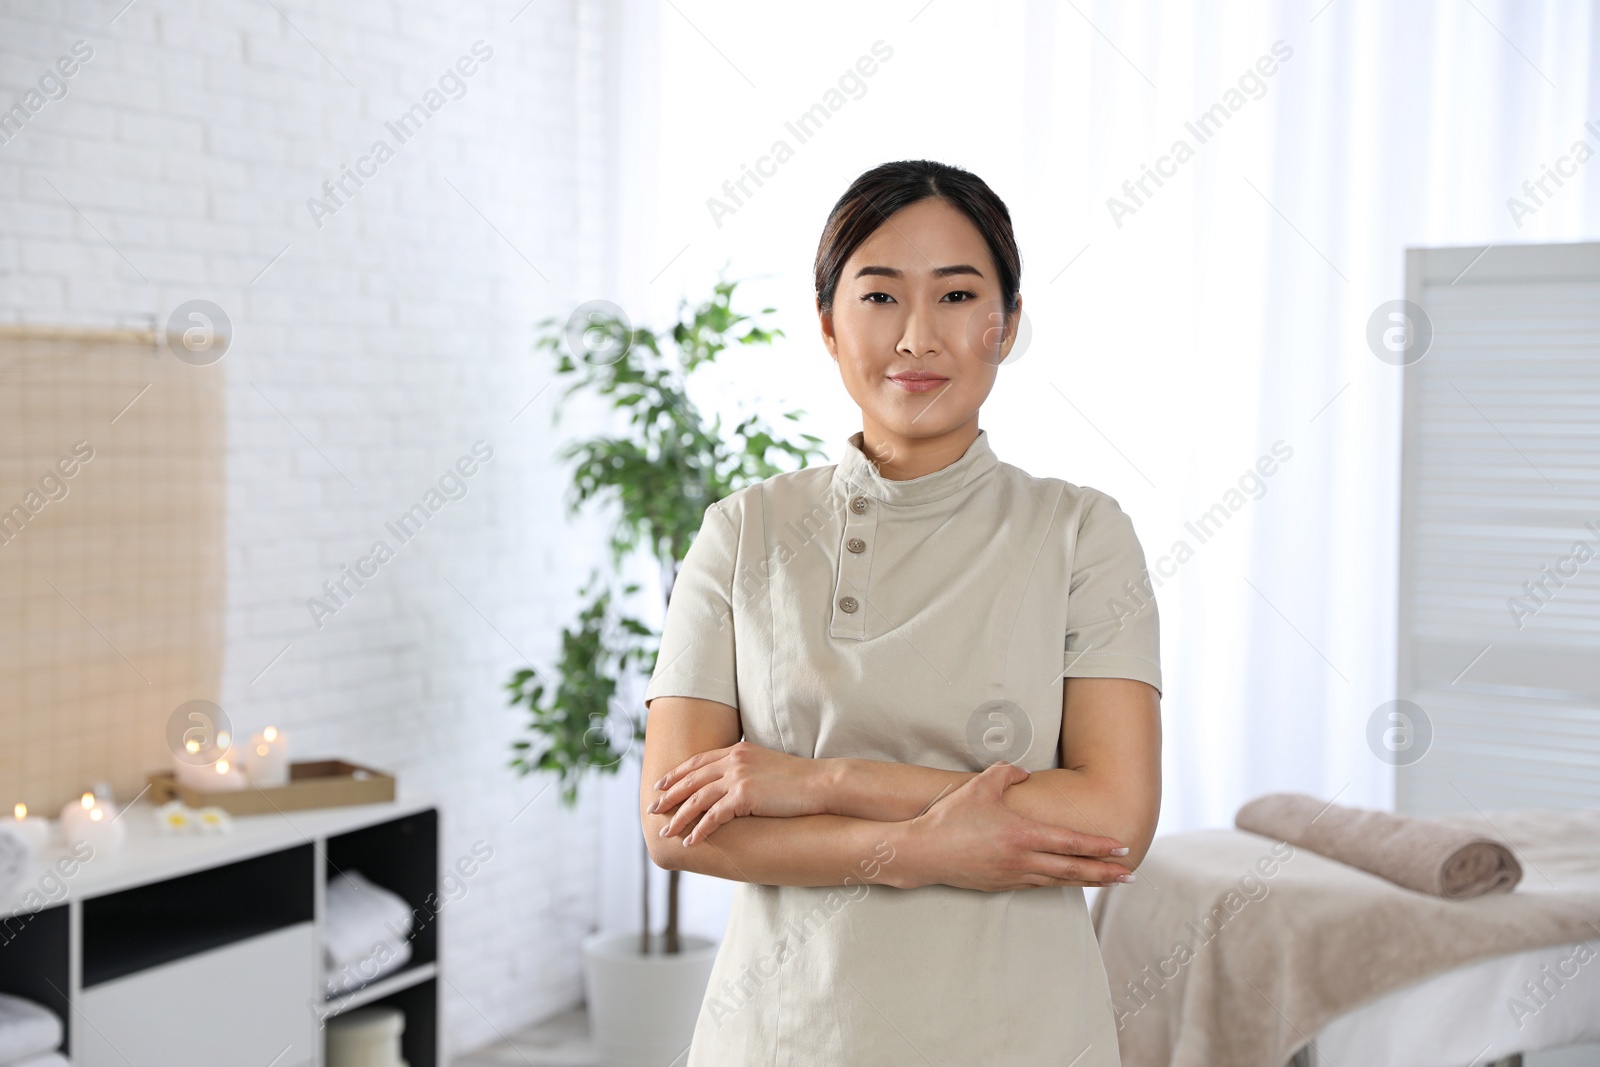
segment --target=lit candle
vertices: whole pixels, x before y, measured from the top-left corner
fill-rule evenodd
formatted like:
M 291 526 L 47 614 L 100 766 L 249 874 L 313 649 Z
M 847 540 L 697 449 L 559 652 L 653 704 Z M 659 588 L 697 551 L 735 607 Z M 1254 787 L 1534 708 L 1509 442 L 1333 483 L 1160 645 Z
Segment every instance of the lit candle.
M 69 845 L 88 844 L 97 856 L 113 855 L 120 850 L 125 840 L 126 828 L 118 819 L 118 811 L 114 803 L 97 799 L 93 793 L 84 793 L 79 801 L 70 802 L 62 809 L 60 820 L 62 835 Z
M 204 769 L 206 773 L 202 774 L 203 783 L 195 787 L 204 792 L 220 792 L 239 791 L 247 788 L 248 782 L 243 771 L 238 765 L 236 751 L 230 748 L 225 756 L 209 767 Z
M 13 818 L 0 819 L 0 825 L 7 826 L 19 833 L 28 843 L 37 857 L 49 844 L 51 833 L 50 821 L 40 817 L 29 815 L 26 804 L 20 802 L 15 805 Z
M 219 757 L 208 763 L 190 763 L 178 758 L 174 764 L 174 776 L 178 784 L 191 790 L 203 793 L 237 791 L 245 789 L 248 783 L 240 764 L 239 752 L 231 744 L 231 737 L 224 732 L 218 738 Z
M 245 756 L 245 771 L 251 785 L 260 788 L 269 788 L 287 785 L 290 779 L 288 738 L 273 726 L 267 726 L 264 730 L 253 735 Z

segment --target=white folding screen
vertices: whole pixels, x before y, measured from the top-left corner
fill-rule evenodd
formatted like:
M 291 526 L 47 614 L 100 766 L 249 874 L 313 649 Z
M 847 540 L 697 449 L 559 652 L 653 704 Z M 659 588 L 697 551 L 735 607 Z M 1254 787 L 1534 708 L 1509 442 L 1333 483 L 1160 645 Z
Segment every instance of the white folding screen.
M 1413 304 L 1405 368 L 1399 596 L 1398 695 L 1422 710 L 1412 715 L 1412 749 L 1397 757 L 1396 808 L 1422 815 L 1525 806 L 1600 806 L 1600 243 L 1407 250 L 1407 299 Z

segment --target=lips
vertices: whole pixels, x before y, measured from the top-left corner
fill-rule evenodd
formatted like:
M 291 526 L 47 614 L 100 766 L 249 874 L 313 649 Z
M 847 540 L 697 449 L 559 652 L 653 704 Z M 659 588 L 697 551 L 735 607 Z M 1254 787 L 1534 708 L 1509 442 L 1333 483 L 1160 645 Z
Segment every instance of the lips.
M 948 382 L 947 378 L 927 372 L 906 372 L 892 376 L 888 379 L 904 390 L 911 392 L 926 392 L 940 387 Z

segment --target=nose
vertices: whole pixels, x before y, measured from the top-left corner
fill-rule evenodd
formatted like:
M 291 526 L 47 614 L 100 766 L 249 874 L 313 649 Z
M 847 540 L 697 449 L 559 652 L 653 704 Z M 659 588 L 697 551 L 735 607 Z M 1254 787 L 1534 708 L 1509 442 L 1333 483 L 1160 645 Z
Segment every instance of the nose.
M 928 312 L 913 308 L 906 316 L 902 336 L 897 346 L 897 351 L 918 358 L 939 352 L 939 339 L 932 317 Z

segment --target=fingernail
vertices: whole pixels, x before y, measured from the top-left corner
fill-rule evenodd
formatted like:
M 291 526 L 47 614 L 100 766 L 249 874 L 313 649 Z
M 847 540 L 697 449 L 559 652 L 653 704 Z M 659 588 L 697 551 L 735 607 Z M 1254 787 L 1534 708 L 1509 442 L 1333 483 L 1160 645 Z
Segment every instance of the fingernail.
M 659 831 L 658 836 L 666 837 L 668 833 L 668 826 L 664 825 Z
M 1127 855 L 1130 851 L 1128 847 L 1121 847 L 1110 850 L 1110 855 Z
M 687 847 L 690 843 L 690 835 L 686 835 L 682 840 L 682 844 Z
M 660 805 L 660 800 L 658 797 L 650 806 L 648 810 L 651 813 L 655 813 Z
M 656 783 L 655 787 L 658 791 L 664 788 L 666 780 L 665 775 Z
M 1125 883 L 1130 883 L 1135 881 L 1137 876 L 1133 873 L 1127 873 L 1118 876 L 1117 881 Z

